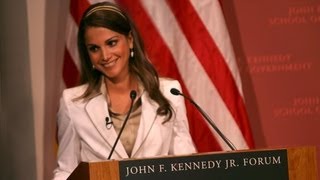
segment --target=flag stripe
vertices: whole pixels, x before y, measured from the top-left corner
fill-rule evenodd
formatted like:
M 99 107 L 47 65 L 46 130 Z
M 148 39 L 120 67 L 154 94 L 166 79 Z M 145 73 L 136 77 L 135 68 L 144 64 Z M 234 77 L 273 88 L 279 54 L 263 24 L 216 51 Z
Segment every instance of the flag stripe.
M 80 71 L 80 63 L 78 53 L 77 44 L 77 40 L 78 26 L 74 20 L 72 14 L 69 13 L 67 17 L 66 37 L 66 49 L 69 53 L 70 56 L 78 70 Z M 76 75 L 78 75 L 77 73 Z
M 78 84 L 79 78 L 79 72 L 73 60 L 69 54 L 70 53 L 66 50 L 65 50 L 63 66 L 63 79 L 65 83 L 66 87 L 72 87 Z
M 222 97 L 226 102 L 227 106 L 230 106 L 234 97 L 234 85 L 233 79 L 230 75 L 230 71 L 226 65 L 224 60 L 214 42 L 211 37 L 208 33 L 205 26 L 202 23 L 197 14 L 194 10 L 191 4 L 189 4 L 187 0 L 182 3 L 182 1 L 167 1 L 179 23 L 188 41 L 202 65 L 208 74 L 212 75 L 209 76 L 217 88 Z M 184 16 L 188 16 L 189 21 L 185 21 Z M 233 111 L 234 107 L 229 107 L 230 110 Z M 231 102 L 228 102 L 230 98 Z M 230 97 L 231 94 L 233 97 Z
M 231 70 L 231 73 L 235 81 L 242 98 L 243 96 L 241 81 L 238 69 L 236 60 L 228 31 L 224 18 L 223 13 L 221 8 L 216 8 L 220 6 L 220 1 L 206 1 L 190 0 L 199 17 L 205 25 L 208 32 L 213 39 L 222 55 L 226 63 Z
M 185 83 L 188 90 L 193 95 L 200 89 L 202 90 L 206 88 L 201 89 L 201 85 L 209 86 L 211 82 L 207 80 L 207 75 L 204 71 L 201 65 L 194 55 L 193 52 L 180 29 L 179 29 L 172 13 L 167 5 L 164 1 L 158 1 L 154 4 L 148 0 L 143 1 L 144 7 L 147 11 L 150 17 L 153 17 L 153 22 L 156 26 L 164 40 L 174 56 L 174 60 L 177 64 L 179 71 L 182 76 L 183 82 Z M 200 118 L 201 117 L 194 117 L 193 111 L 196 111 L 195 107 L 187 103 L 188 111 L 192 113 L 188 117 L 193 125 L 198 128 L 195 132 L 191 132 L 193 137 L 199 141 L 200 146 L 205 146 L 202 138 L 204 138 L 207 140 L 212 139 L 206 143 L 209 147 L 213 146 L 216 151 L 221 149 L 220 145 L 215 141 L 217 140 L 212 140 L 214 138 L 212 133 L 213 129 L 208 130 L 202 129 L 201 125 L 205 126 Z M 168 31 L 167 27 L 170 27 L 170 31 Z M 223 145 L 225 143 L 221 142 L 219 143 Z M 198 94 L 207 94 L 205 93 L 197 93 Z M 201 122 L 200 126 L 197 125 Z M 202 149 L 201 147 L 198 149 Z
M 225 62 L 225 61 L 211 36 L 210 35 L 198 15 L 189 1 L 167 1 L 170 7 L 189 42 L 196 55 L 201 63 L 205 69 L 210 78 L 216 87 L 225 103 L 241 130 L 245 130 L 246 124 L 242 123 L 248 121 L 242 121 L 242 119 L 247 119 L 246 112 L 244 108 L 244 104 L 242 98 L 240 94 L 237 90 L 238 89 L 228 67 Z M 248 132 L 242 131 L 243 135 Z M 188 20 L 185 20 L 184 17 L 188 17 Z
M 80 23 L 81 18 L 84 11 L 89 7 L 90 3 L 86 0 L 70 0 L 70 12 L 72 15 L 76 23 L 79 25 Z
M 244 110 L 239 111 L 242 112 L 241 123 L 241 128 L 244 132 L 243 134 L 249 145 L 252 149 L 254 146 L 253 139 L 251 133 L 248 117 L 246 113 L 246 109 L 244 103 L 244 98 L 242 90 L 241 80 L 237 65 L 236 59 L 233 50 L 230 37 L 228 31 L 224 18 L 223 13 L 221 8 L 215 8 L 221 6 L 220 2 L 214 1 L 203 1 L 191 0 L 192 5 L 193 5 L 202 21 L 206 23 L 206 26 L 210 34 L 214 39 L 221 53 L 222 54 L 227 65 L 232 71 L 230 71 L 236 84 L 239 93 L 242 98 L 242 100 L 238 106 Z M 212 14 L 209 17 L 208 14 Z
M 152 1 L 144 0 L 143 5 L 151 18 L 152 16 L 153 22 L 168 46 L 173 53 L 176 62 L 180 73 L 184 82 L 196 101 L 208 112 L 211 117 L 217 117 L 218 127 L 221 127 L 224 133 L 226 128 L 231 129 L 226 132 L 229 138 L 239 143 L 239 148 L 246 148 L 245 142 L 240 131 L 234 121 L 226 123 L 223 119 L 232 119 L 230 113 L 225 106 L 212 83 L 203 69 L 203 68 L 194 54 L 185 37 L 175 21 L 174 16 L 165 2 L 166 1 L 157 1 L 155 5 Z M 220 145 L 225 149 L 229 149 L 222 139 L 218 138 Z M 189 117 L 195 124 L 199 121 L 190 116 Z M 213 134 L 210 131 L 203 131 L 201 133 Z M 192 106 L 188 111 L 196 110 Z M 198 134 L 191 134 L 197 139 Z M 169 32 L 166 27 L 171 27 Z M 215 133 L 213 129 L 210 130 Z M 164 59 L 160 60 L 164 62 Z M 217 134 L 216 137 L 220 137 Z

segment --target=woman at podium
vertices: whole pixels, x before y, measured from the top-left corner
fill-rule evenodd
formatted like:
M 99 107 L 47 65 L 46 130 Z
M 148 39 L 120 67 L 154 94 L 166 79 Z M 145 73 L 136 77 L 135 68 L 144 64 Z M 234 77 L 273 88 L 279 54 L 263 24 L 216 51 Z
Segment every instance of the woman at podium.
M 54 179 L 66 179 L 80 162 L 105 161 L 109 159 L 141 158 L 171 155 L 195 154 L 196 150 L 190 135 L 183 96 L 175 96 L 170 93 L 172 87 L 181 91 L 181 87 L 178 81 L 172 79 L 160 77 L 145 53 L 142 41 L 134 24 L 126 12 L 116 5 L 108 2 L 102 2 L 90 6 L 84 13 L 80 22 L 78 34 L 78 48 L 81 65 L 81 82 L 79 86 L 64 90 L 60 102 L 58 117 L 58 138 L 59 144 L 57 166 L 54 172 Z

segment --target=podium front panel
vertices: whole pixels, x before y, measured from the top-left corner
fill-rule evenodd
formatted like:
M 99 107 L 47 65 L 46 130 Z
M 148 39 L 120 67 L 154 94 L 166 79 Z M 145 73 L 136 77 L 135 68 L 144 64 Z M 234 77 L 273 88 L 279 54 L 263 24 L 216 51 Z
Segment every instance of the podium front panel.
M 140 180 L 142 179 L 155 180 L 227 180 L 241 179 L 278 180 L 317 180 L 318 178 L 316 155 L 316 147 L 302 147 L 300 148 L 274 149 L 268 150 L 252 150 L 242 151 L 222 152 L 195 154 L 187 156 L 171 156 L 143 159 L 114 160 L 98 162 L 81 162 L 68 178 L 68 180 Z

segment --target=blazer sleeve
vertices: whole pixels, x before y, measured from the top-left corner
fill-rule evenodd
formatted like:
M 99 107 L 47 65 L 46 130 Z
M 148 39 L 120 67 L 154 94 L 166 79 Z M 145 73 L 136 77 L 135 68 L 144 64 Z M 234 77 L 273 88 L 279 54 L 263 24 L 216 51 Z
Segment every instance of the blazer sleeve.
M 60 100 L 60 104 L 57 118 L 58 130 L 58 138 L 59 144 L 58 151 L 57 168 L 53 171 L 54 175 L 53 180 L 65 180 L 69 176 L 79 163 L 80 159 L 80 141 L 78 136 L 75 130 L 74 126 L 69 110 L 70 106 L 74 103 L 68 97 L 66 92 L 64 91 L 63 95 Z
M 183 97 L 174 95 L 170 92 L 171 88 L 175 88 L 181 91 L 181 87 L 180 83 L 176 80 L 172 80 L 166 87 L 164 91 L 166 91 L 164 93 L 171 103 L 172 107 L 174 110 L 174 114 L 172 119 L 173 123 L 173 133 L 170 146 L 170 150 L 169 153 L 173 155 L 179 155 L 196 153 L 196 149 L 193 142 L 192 138 L 190 134 L 188 121 L 187 117 L 186 112 L 185 102 Z

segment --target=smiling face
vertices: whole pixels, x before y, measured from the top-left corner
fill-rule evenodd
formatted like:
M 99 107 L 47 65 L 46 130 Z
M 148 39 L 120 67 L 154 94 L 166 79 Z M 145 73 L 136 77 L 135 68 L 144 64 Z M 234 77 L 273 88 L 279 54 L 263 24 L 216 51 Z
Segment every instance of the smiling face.
M 85 42 L 90 59 L 92 63 L 98 71 L 102 72 L 105 76 L 111 80 L 120 80 L 127 77 L 129 74 L 129 57 L 130 51 L 129 49 L 133 47 L 133 39 L 130 33 L 126 36 L 106 28 L 100 27 L 88 27 L 85 32 Z

